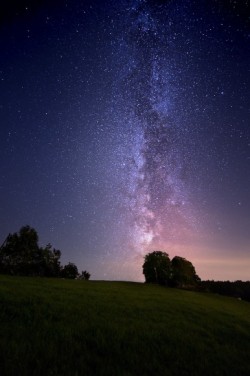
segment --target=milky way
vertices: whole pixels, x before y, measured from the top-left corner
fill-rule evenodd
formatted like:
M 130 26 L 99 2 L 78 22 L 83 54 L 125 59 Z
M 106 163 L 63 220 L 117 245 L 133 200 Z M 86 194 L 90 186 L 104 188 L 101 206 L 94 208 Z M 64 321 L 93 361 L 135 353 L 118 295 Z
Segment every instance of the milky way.
M 171 55 L 169 48 L 171 41 L 169 34 L 169 22 L 166 18 L 163 22 L 159 17 L 166 10 L 162 7 L 154 7 L 161 14 L 152 13 L 152 7 L 146 3 L 140 2 L 134 2 L 124 16 L 123 21 L 126 32 L 122 45 L 123 55 L 127 57 L 123 64 L 122 72 L 118 90 L 122 93 L 123 103 L 126 103 L 124 114 L 120 114 L 122 119 L 129 118 L 132 127 L 136 134 L 135 140 L 134 155 L 131 155 L 133 168 L 132 190 L 130 200 L 133 215 L 131 232 L 138 251 L 144 252 L 153 248 L 165 246 L 170 242 L 177 239 L 182 235 L 193 229 L 195 222 L 189 202 L 188 188 L 185 183 L 186 165 L 186 160 L 182 147 L 185 134 L 174 120 L 175 75 L 174 68 L 169 62 Z
M 62 250 L 64 261 L 72 260 L 81 268 L 88 269 L 94 278 L 143 280 L 141 267 L 145 253 L 154 250 L 166 250 L 171 256 L 180 255 L 194 262 L 202 278 L 218 278 L 239 278 L 246 279 L 249 260 L 250 197 L 249 70 L 250 65 L 248 4 L 238 1 L 225 4 L 219 1 L 161 1 L 139 0 L 81 2 L 65 0 L 57 4 L 29 5 L 20 2 L 16 9 L 8 8 L 2 21 L 0 74 L 1 78 L 1 169 L 1 236 L 3 240 L 7 233 L 16 231 L 25 223 L 37 228 L 42 243 L 51 243 Z

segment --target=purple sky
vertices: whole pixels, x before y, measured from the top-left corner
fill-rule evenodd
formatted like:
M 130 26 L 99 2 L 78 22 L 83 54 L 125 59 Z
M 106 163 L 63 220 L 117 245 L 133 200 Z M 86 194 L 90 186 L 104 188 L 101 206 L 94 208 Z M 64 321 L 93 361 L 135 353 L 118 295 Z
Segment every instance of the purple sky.
M 0 6 L 0 222 L 0 242 L 4 240 L 8 233 L 17 231 L 27 223 L 38 231 L 41 246 L 50 243 L 63 252 L 62 262 L 74 261 L 80 270 L 88 269 L 92 279 L 143 280 L 142 270 L 143 256 L 152 250 L 165 250 L 171 257 L 178 255 L 192 261 L 201 279 L 250 280 L 250 82 L 249 5 L 241 1 L 225 2 L 215 0 L 189 1 L 65 1 L 22 1 Z

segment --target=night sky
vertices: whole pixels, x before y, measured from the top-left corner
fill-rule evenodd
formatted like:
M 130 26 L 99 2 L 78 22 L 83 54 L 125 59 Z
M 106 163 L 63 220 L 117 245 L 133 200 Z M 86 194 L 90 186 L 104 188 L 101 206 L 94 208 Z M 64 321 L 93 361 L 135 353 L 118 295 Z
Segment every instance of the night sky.
M 128 0 L 77 1 L 73 0 L 49 1 L 12 1 L 0 6 L 0 243 L 11 233 L 18 231 L 21 226 L 28 224 L 38 230 L 40 246 L 49 243 L 62 251 L 62 263 L 75 262 L 80 271 L 86 269 L 91 273 L 91 279 L 106 279 L 143 281 L 142 269 L 143 257 L 148 251 L 165 250 L 171 257 L 178 255 L 192 261 L 201 279 L 250 280 L 250 17 L 250 5 L 248 0 L 174 0 L 170 1 Z

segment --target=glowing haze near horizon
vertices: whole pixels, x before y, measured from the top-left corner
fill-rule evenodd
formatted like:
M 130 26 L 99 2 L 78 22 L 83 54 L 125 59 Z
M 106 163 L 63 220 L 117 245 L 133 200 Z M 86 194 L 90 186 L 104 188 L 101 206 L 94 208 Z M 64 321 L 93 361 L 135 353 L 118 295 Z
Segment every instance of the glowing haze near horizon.
M 248 2 L 194 1 L 65 1 L 59 2 L 42 2 L 22 1 L 2 11 L 0 41 L 1 51 L 0 64 L 1 86 L 0 109 L 1 132 L 0 191 L 0 241 L 4 241 L 7 233 L 18 231 L 22 225 L 29 224 L 37 229 L 41 246 L 49 242 L 63 253 L 62 262 L 74 261 L 80 270 L 87 268 L 93 279 L 110 279 L 143 281 L 142 268 L 144 254 L 153 250 L 164 250 L 172 257 L 176 254 L 192 261 L 201 279 L 246 280 L 250 277 L 250 177 L 249 71 L 250 63 Z

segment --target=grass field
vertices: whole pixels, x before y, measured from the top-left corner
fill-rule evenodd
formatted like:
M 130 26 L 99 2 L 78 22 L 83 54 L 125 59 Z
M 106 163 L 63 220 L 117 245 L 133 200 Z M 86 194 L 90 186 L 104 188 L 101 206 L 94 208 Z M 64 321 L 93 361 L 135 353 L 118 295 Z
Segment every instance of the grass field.
M 11 375 L 64 375 L 71 376 L 81 375 L 85 376 L 100 375 L 110 376 L 177 375 L 227 376 L 250 375 L 250 303 L 235 299 L 209 294 L 185 291 L 138 283 L 65 280 L 0 276 L 0 376 Z

